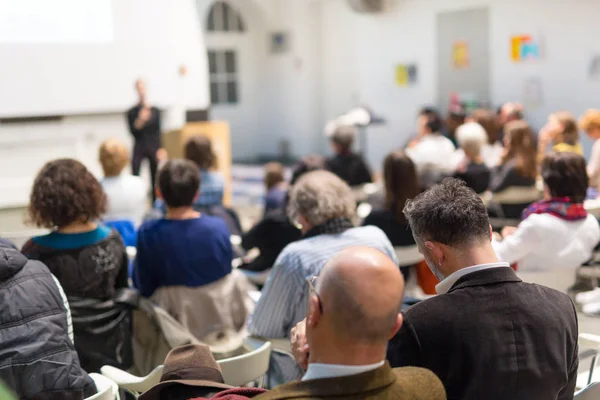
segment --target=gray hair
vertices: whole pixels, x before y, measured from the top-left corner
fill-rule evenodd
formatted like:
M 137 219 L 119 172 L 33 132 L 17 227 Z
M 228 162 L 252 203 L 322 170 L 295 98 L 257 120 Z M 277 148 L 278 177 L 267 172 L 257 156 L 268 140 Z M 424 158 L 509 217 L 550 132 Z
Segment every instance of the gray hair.
M 343 125 L 336 128 L 331 137 L 331 141 L 337 144 L 345 150 L 349 150 L 352 146 L 354 142 L 356 135 L 356 128 L 353 126 L 347 125 Z
M 464 149 L 469 148 L 478 153 L 479 153 L 481 149 L 488 141 L 488 136 L 485 130 L 479 123 L 475 122 L 468 122 L 458 127 L 456 133 L 456 138 L 458 143 L 460 147 Z
M 292 221 L 296 221 L 299 216 L 303 216 L 311 225 L 316 226 L 320 225 L 333 218 L 344 217 L 353 220 L 356 208 L 356 202 L 353 194 L 349 186 L 337 176 L 327 171 L 315 171 L 303 175 L 291 189 L 288 207 L 288 216 Z

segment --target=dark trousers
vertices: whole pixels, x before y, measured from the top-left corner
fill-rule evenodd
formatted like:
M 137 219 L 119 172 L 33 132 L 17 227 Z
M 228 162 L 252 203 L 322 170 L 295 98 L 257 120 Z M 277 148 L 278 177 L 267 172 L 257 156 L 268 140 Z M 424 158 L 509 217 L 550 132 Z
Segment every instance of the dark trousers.
M 138 176 L 140 175 L 141 162 L 145 159 L 147 159 L 149 163 L 151 176 L 152 200 L 154 202 L 156 194 L 155 193 L 155 185 L 157 173 L 158 163 L 156 156 L 157 148 L 146 146 L 142 144 L 136 143 L 134 147 L 132 159 L 132 174 Z

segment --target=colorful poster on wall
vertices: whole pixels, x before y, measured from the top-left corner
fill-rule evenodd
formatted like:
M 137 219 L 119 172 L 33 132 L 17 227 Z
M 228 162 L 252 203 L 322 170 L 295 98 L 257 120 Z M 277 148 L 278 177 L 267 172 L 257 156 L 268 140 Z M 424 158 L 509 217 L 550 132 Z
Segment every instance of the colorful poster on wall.
M 470 64 L 470 60 L 469 47 L 467 41 L 454 41 L 453 46 L 452 53 L 453 65 L 455 69 L 464 69 L 468 68 Z
M 529 35 L 520 35 L 511 37 L 511 57 L 512 61 L 517 62 L 529 61 L 533 60 L 537 60 L 541 58 L 541 46 L 540 41 L 536 39 Z
M 407 65 L 397 65 L 396 68 L 395 78 L 397 86 L 406 87 L 411 86 L 417 83 L 418 77 L 418 67 L 414 64 L 409 64 Z

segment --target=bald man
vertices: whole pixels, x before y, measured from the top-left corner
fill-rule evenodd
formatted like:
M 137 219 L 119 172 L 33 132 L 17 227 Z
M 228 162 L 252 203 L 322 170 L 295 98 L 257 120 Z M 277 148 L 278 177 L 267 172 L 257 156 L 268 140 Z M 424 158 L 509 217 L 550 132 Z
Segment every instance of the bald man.
M 434 400 L 446 398 L 444 389 L 440 381 L 431 371 L 413 367 L 392 369 L 385 360 L 388 340 L 398 331 L 402 324 L 401 308 L 404 282 L 398 267 L 391 259 L 376 249 L 367 247 L 350 247 L 334 256 L 323 268 L 319 277 L 309 279 L 307 286 L 309 292 L 307 308 L 306 338 L 309 351 L 307 371 L 301 381 L 283 385 L 270 392 L 260 395 L 257 399 L 286 399 L 290 398 L 315 399 L 341 398 L 346 399 L 420 399 Z

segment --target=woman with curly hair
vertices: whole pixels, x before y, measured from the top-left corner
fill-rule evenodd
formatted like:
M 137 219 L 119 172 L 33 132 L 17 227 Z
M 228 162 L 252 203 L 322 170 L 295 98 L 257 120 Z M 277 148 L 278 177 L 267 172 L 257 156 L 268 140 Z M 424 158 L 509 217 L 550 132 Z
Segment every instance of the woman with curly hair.
M 105 213 L 107 205 L 106 197 L 99 182 L 80 162 L 72 159 L 59 159 L 47 163 L 37 175 L 31 192 L 28 212 L 30 220 L 39 227 L 51 229 L 50 233 L 30 239 L 23 247 L 23 252 L 28 258 L 43 261 L 56 277 L 64 289 L 72 308 L 75 338 L 75 346 L 79 353 L 82 366 L 88 372 L 96 371 L 105 364 L 128 368 L 130 363 L 130 346 L 122 342 L 129 329 L 129 318 L 125 317 L 110 330 L 104 330 L 100 337 L 89 329 L 89 324 L 78 324 L 78 304 L 85 303 L 86 312 L 93 308 L 94 301 L 103 303 L 115 299 L 118 289 L 128 287 L 127 258 L 125 247 L 118 233 L 98 223 L 99 218 Z

